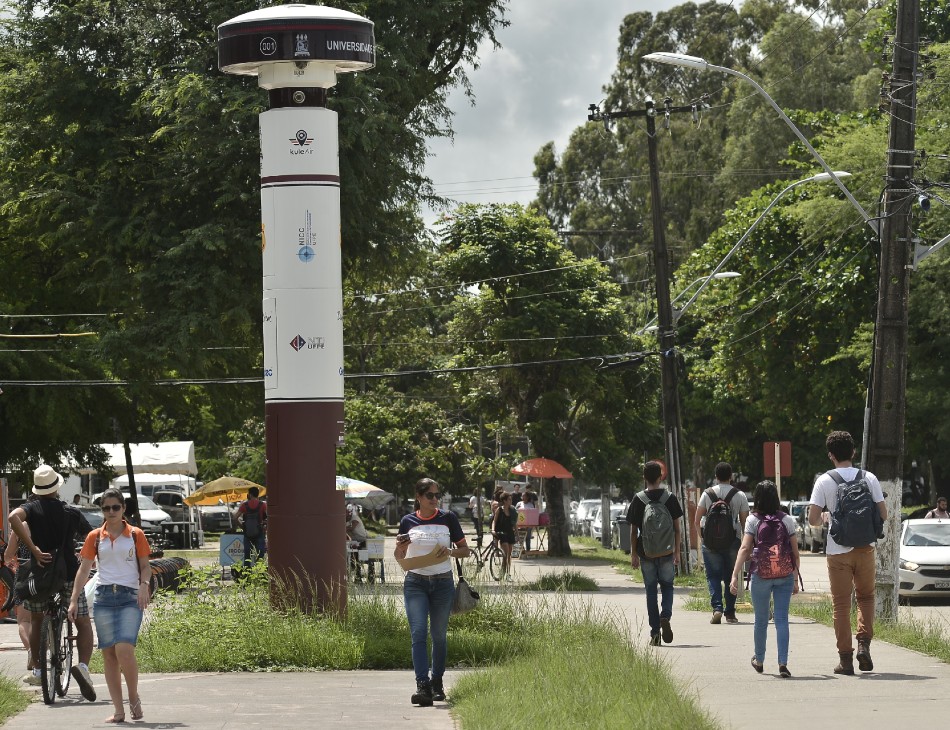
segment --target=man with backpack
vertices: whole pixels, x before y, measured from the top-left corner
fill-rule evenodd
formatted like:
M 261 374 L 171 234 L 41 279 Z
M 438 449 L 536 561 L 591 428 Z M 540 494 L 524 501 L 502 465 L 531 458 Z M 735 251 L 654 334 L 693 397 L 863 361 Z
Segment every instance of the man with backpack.
M 662 468 L 658 462 L 652 461 L 644 465 L 643 475 L 647 487 L 635 496 L 628 511 L 627 519 L 630 524 L 631 538 L 631 563 L 634 569 L 641 568 L 645 586 L 650 632 L 650 645 L 659 646 L 661 638 L 666 643 L 672 643 L 673 634 L 670 624 L 673 600 L 673 586 L 675 567 L 679 562 L 680 522 L 683 513 L 677 498 L 661 486 Z M 662 600 L 658 608 L 658 585 Z
M 739 623 L 735 613 L 736 596 L 729 591 L 729 584 L 740 546 L 742 531 L 749 513 L 748 497 L 731 483 L 733 473 L 730 463 L 720 462 L 715 469 L 717 483 L 703 492 L 695 514 L 695 524 L 702 537 L 702 551 L 713 614 L 710 623 L 719 625 L 724 615 L 729 624 Z
M 248 499 L 241 504 L 238 509 L 237 520 L 244 532 L 244 559 L 243 564 L 244 568 L 250 568 L 252 564 L 251 557 L 252 548 L 256 549 L 257 557 L 255 561 L 266 554 L 266 537 L 267 503 L 259 499 L 260 490 L 256 487 L 251 487 L 248 491 Z
M 854 675 L 853 659 L 857 658 L 860 671 L 873 671 L 869 646 L 872 638 L 875 603 L 875 562 L 874 543 L 882 533 L 882 526 L 888 515 L 881 486 L 875 475 L 852 465 L 855 449 L 852 436 L 846 431 L 832 431 L 826 439 L 826 448 L 834 469 L 816 478 L 810 501 L 808 516 L 809 522 L 814 528 L 822 525 L 821 509 L 826 507 L 831 517 L 826 546 L 828 572 L 833 604 L 833 618 L 840 663 L 833 669 L 836 674 Z M 857 603 L 857 654 L 854 653 L 851 631 L 851 597 L 853 588 Z

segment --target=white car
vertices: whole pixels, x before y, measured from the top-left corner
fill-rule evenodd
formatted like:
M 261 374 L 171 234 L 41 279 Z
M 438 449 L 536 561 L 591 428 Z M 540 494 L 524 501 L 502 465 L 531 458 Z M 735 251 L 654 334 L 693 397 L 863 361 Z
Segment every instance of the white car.
M 585 535 L 589 535 L 589 527 L 591 519 L 591 510 L 596 507 L 599 508 L 602 500 L 598 499 L 585 499 L 581 500 L 574 514 L 574 521 L 572 526 L 575 534 Z
M 622 514 L 626 514 L 626 505 L 612 504 L 610 507 L 610 517 L 612 542 L 615 542 L 617 523 L 617 518 Z M 602 540 L 602 527 L 603 519 L 602 510 L 598 510 L 591 524 L 591 536 L 595 539 Z
M 171 516 L 163 510 L 150 498 L 141 494 L 137 494 L 138 500 L 139 512 L 141 520 L 141 527 L 144 532 L 158 532 L 162 523 L 171 520 Z M 93 496 L 93 503 L 98 506 L 100 504 L 102 493 Z M 123 492 L 123 497 L 128 502 L 131 498 L 129 492 Z
M 943 597 L 950 598 L 950 519 L 910 519 L 903 522 L 900 543 L 899 579 L 899 596 L 904 597 Z

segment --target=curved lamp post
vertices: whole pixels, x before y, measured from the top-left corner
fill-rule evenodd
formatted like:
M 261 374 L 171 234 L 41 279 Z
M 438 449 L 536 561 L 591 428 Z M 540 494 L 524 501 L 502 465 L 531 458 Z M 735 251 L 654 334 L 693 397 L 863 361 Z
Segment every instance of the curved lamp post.
M 700 277 L 693 281 L 671 300 L 671 306 L 673 313 L 673 323 L 675 324 L 688 306 L 693 300 L 692 299 L 680 309 L 675 306 L 697 283 L 703 282 L 703 288 L 708 284 L 709 280 L 714 279 L 719 280 L 737 278 L 741 276 L 738 272 L 730 271 L 717 271 L 706 276 Z M 634 333 L 639 335 L 656 329 L 655 325 L 658 317 L 654 317 L 648 323 Z
M 680 309 L 681 313 L 699 296 L 708 284 L 710 279 L 716 276 L 722 268 L 731 258 L 769 212 L 783 196 L 792 190 L 806 183 L 827 181 L 833 179 L 843 186 L 840 179 L 850 177 L 852 173 L 841 171 L 826 173 L 819 173 L 810 177 L 794 182 L 781 191 L 769 204 L 716 267 L 686 304 Z
M 855 209 L 859 212 L 866 223 L 874 230 L 875 234 L 879 234 L 879 222 L 871 217 L 854 197 L 839 177 L 840 173 L 835 173 L 821 156 L 808 141 L 804 135 L 769 94 L 751 77 L 733 69 L 712 64 L 702 58 L 688 55 L 664 52 L 657 52 L 643 56 L 644 60 L 665 64 L 679 66 L 701 70 L 712 70 L 739 77 L 754 87 L 759 94 L 765 98 L 783 120 L 791 129 L 824 170 L 830 180 L 834 181 Z

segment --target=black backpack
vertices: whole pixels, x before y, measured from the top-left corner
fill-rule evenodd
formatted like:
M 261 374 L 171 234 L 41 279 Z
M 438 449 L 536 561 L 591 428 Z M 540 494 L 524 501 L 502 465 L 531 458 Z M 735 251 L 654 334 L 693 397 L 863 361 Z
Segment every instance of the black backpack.
M 731 501 L 739 490 L 733 486 L 724 498 L 717 497 L 714 486 L 705 491 L 712 503 L 707 512 L 703 529 L 703 543 L 710 550 L 717 552 L 725 552 L 732 548 L 736 538 L 735 519 L 731 507 Z
M 883 536 L 883 523 L 878 506 L 872 498 L 864 470 L 859 469 L 852 480 L 845 480 L 835 469 L 826 473 L 837 483 L 837 494 L 836 505 L 830 516 L 830 535 L 837 544 L 846 547 L 857 547 L 871 545 Z
M 249 507 L 245 506 L 245 511 L 243 523 L 244 534 L 247 538 L 254 539 L 258 538 L 262 534 L 261 513 L 261 503 L 259 500 L 257 507 L 253 510 Z

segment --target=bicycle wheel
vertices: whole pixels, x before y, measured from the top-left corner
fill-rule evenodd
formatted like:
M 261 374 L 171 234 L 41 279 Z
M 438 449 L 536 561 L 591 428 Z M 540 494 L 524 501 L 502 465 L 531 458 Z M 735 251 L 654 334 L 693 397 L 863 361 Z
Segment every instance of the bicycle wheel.
M 504 555 L 500 547 L 495 543 L 489 552 L 488 561 L 490 573 L 494 580 L 499 581 L 503 576 L 502 570 Z
M 468 558 L 460 561 L 462 574 L 465 579 L 470 582 L 476 579 L 481 569 L 482 563 L 482 559 L 476 550 L 472 549 Z
M 73 663 L 73 654 L 75 630 L 74 624 L 65 616 L 62 621 L 58 622 L 57 641 L 59 648 L 59 664 L 56 676 L 56 693 L 61 697 L 65 696 L 70 686 L 71 670 Z
M 43 618 L 41 628 L 41 647 L 40 656 L 41 684 L 44 703 L 53 704 L 56 698 L 56 679 L 59 662 L 59 648 L 56 635 L 57 633 L 53 618 L 47 615 Z

